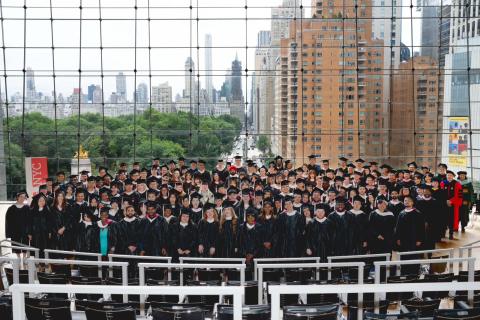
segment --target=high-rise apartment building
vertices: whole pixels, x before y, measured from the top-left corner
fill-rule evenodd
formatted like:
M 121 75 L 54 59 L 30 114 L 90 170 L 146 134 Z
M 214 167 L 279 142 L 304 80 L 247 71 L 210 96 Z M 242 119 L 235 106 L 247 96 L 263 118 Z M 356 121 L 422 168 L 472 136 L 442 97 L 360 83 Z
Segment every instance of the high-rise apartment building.
M 119 72 L 117 76 L 116 77 L 116 92 L 118 99 L 119 102 L 126 102 L 127 93 L 126 84 L 126 77 L 123 72 Z
M 290 25 L 290 36 L 281 41 L 281 51 L 278 63 L 276 91 L 280 112 L 276 112 L 275 120 L 286 135 L 286 140 L 282 135 L 280 147 L 286 149 L 285 157 L 295 159 L 295 165 L 306 163 L 308 155 L 315 154 L 322 158 L 334 160 L 340 156 L 345 156 L 349 158 L 364 157 L 371 159 L 383 160 L 388 142 L 384 133 L 385 125 L 383 80 L 382 73 L 384 66 L 384 45 L 381 39 L 372 39 L 372 19 L 342 19 L 342 17 L 372 17 L 372 4 L 370 0 L 359 1 L 357 10 L 354 5 L 344 6 L 341 0 L 325 2 L 314 1 L 313 14 L 324 18 L 297 22 Z
M 438 162 L 441 151 L 441 131 L 442 121 L 441 112 L 442 104 L 443 72 L 439 73 L 438 62 L 431 56 L 418 56 L 406 61 L 402 62 L 399 68 L 392 77 L 392 102 L 390 112 L 390 120 L 391 124 L 389 138 L 390 151 L 388 163 L 394 167 L 401 168 L 408 162 L 415 161 L 419 164 L 434 168 Z

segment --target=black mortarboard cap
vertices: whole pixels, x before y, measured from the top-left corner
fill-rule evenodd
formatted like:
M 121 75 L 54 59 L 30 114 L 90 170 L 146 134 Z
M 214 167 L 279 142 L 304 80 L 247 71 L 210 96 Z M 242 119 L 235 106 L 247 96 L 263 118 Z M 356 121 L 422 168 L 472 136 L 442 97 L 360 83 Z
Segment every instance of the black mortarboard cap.
M 234 155 L 234 159 L 240 159 L 243 157 L 239 155 L 236 155 L 235 157 Z
M 442 167 L 446 169 L 449 167 L 444 163 L 440 163 L 439 162 L 438 167 Z
M 348 159 L 344 157 L 340 157 L 339 160 L 342 161 L 346 161 L 344 162 L 348 161 Z
M 446 173 L 449 174 L 453 174 L 451 175 L 455 176 L 455 173 L 453 171 L 449 170 L 447 170 Z
M 309 159 L 313 159 L 316 158 L 316 155 L 312 155 L 314 154 L 308 156 Z
M 127 179 L 124 181 L 124 185 L 133 185 L 133 180 L 129 179 Z
M 407 164 L 408 167 L 413 166 L 416 168 L 418 168 L 418 166 L 415 161 L 411 162 Z
M 355 160 L 355 162 L 364 163 L 365 161 L 363 159 L 359 158 Z
M 16 193 L 16 197 L 17 197 L 23 194 L 24 195 L 25 195 L 27 199 L 29 196 L 26 190 L 21 190 Z
M 463 171 L 459 171 L 458 170 L 457 175 L 461 175 L 462 174 L 467 175 L 467 172 L 462 170 Z

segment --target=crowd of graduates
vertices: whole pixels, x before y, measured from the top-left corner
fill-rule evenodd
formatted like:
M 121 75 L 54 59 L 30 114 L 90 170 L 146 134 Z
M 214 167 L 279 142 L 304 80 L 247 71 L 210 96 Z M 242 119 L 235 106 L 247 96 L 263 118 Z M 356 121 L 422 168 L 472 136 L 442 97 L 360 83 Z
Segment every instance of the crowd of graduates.
M 328 256 L 434 249 L 436 242 L 465 230 L 474 199 L 473 187 L 465 171 L 454 173 L 443 163 L 436 168 L 418 167 L 415 162 L 409 163 L 405 169 L 395 170 L 388 165 L 358 159 L 350 163 L 347 158 L 339 158 L 338 168 L 331 168 L 328 160 L 319 161 L 313 154 L 307 164 L 295 168 L 291 162 L 278 157 L 262 167 L 249 160 L 244 162 L 238 155 L 232 163 L 220 160 L 212 171 L 205 169 L 205 161 L 180 159 L 163 164 L 155 158 L 149 168 L 141 168 L 139 163 L 127 164 L 123 162 L 112 176 L 105 167 L 100 167 L 96 176 L 86 171 L 67 177 L 64 172 L 58 172 L 55 179 L 49 179 L 30 200 L 25 190 L 16 194 L 16 202 L 6 212 L 6 236 L 13 240 L 39 248 L 101 253 L 104 257 L 111 253 L 131 255 L 170 256 L 175 260 L 181 257 L 245 257 L 248 263 L 258 257 L 289 257 L 316 256 L 325 261 Z

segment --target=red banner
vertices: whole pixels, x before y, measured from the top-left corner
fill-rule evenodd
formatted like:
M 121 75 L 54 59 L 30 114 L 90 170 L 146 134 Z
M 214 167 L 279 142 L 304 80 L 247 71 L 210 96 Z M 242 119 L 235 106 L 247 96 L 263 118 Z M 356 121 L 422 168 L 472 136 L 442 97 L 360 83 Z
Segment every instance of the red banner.
M 46 180 L 48 177 L 48 162 L 46 157 L 33 157 L 35 158 L 26 157 L 25 160 L 26 185 L 27 193 L 31 196 L 39 193 L 39 185 L 46 184 Z

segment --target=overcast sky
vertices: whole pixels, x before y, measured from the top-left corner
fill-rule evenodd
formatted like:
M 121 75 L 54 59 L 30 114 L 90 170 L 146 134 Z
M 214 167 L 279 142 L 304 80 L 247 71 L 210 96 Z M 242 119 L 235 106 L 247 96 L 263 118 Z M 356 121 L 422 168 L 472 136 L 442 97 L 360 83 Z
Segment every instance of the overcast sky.
M 149 57 L 148 49 L 138 49 L 135 67 L 135 40 L 138 47 L 155 47 L 163 47 L 151 51 L 152 86 L 167 81 L 173 86 L 173 94 L 180 93 L 184 86 L 184 64 L 187 57 L 191 55 L 198 69 L 204 75 L 204 49 L 197 50 L 196 45 L 204 46 L 205 34 L 212 33 L 213 53 L 213 84 L 218 90 L 224 80 L 225 74 L 236 54 L 249 71 L 254 69 L 254 55 L 258 30 L 270 30 L 270 9 L 281 4 L 280 0 L 137 0 L 137 19 L 147 19 L 150 13 L 150 37 L 148 31 L 149 22 L 145 20 L 138 21 L 136 34 L 135 29 L 135 19 L 134 0 L 101 0 L 103 20 L 101 24 L 103 48 L 104 90 L 106 98 L 115 90 L 115 76 L 120 70 L 127 74 L 127 98 L 132 99 L 134 84 L 133 70 L 137 68 L 137 83 L 144 82 L 148 84 Z M 52 39 L 49 0 L 27 0 L 26 45 L 39 48 L 27 48 L 25 62 L 23 51 L 24 39 L 23 0 L 3 0 L 4 33 L 6 69 L 9 76 L 7 86 L 9 97 L 16 91 L 22 92 L 22 70 L 24 65 L 35 70 L 37 90 L 50 95 L 53 90 L 53 64 L 51 44 Z M 55 50 L 56 90 L 68 96 L 79 84 L 78 74 L 80 50 L 76 47 L 80 46 L 79 0 L 52 0 L 54 8 L 53 39 Z M 81 42 L 82 76 L 81 85 L 85 94 L 89 84 L 101 84 L 100 42 L 99 0 L 83 0 Z M 402 42 L 412 45 L 410 25 L 414 25 L 414 46 L 419 44 L 418 20 L 410 21 L 410 0 L 403 0 Z M 298 5 L 302 4 L 306 9 L 306 17 L 310 17 L 310 0 L 298 1 Z M 2 82 L 2 95 L 5 91 L 4 80 Z M 412 15 L 419 16 L 414 8 Z M 251 20 L 245 21 L 246 13 Z M 190 10 L 190 1 L 195 9 Z M 146 7 L 150 1 L 150 12 Z M 206 81 L 201 79 L 203 88 Z M 249 8 L 244 10 L 246 2 Z M 0 65 L 4 69 L 2 58 Z M 245 77 L 243 83 L 245 95 Z

